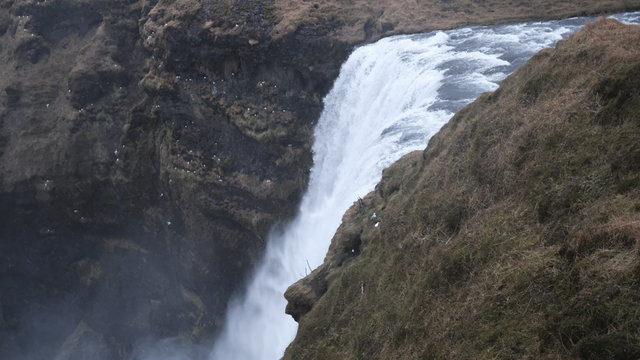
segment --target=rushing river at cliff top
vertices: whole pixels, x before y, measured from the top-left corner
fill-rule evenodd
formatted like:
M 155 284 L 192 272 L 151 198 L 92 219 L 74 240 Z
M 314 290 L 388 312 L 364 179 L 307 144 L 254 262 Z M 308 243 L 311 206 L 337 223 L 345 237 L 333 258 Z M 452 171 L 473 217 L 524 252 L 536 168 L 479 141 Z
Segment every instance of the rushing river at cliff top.
M 297 325 L 284 311 L 286 304 L 283 294 L 287 287 L 321 264 L 332 237 L 340 223 L 343 214 L 354 201 L 372 191 L 381 177 L 382 170 L 405 154 L 415 150 L 424 149 L 430 137 L 440 129 L 458 109 L 474 100 L 480 93 L 497 89 L 500 80 L 512 72 L 540 49 L 552 46 L 559 40 L 580 28 L 589 18 L 575 18 L 566 20 L 483 27 L 473 27 L 416 35 L 391 37 L 356 49 L 343 66 L 333 88 L 324 100 L 325 108 L 315 130 L 314 160 L 309 187 L 301 203 L 297 217 L 287 225 L 272 231 L 264 259 L 257 268 L 245 292 L 230 304 L 226 326 L 219 338 L 211 355 L 212 360 L 275 360 L 280 358 L 295 335 Z M 614 16 L 623 21 L 636 23 L 640 22 L 640 12 Z

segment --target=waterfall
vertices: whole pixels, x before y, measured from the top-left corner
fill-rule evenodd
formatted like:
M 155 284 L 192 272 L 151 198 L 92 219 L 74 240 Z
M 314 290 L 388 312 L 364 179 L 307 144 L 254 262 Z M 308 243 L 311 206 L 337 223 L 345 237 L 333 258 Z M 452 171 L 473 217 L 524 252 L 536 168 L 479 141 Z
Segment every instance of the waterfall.
M 212 360 L 279 360 L 294 337 L 298 325 L 283 312 L 286 304 L 283 294 L 287 287 L 321 264 L 332 237 L 340 223 L 343 214 L 352 203 L 372 190 L 380 179 L 382 170 L 408 152 L 424 148 L 430 138 L 456 111 L 476 98 L 480 93 L 497 89 L 499 82 L 542 48 L 553 46 L 557 41 L 580 28 L 589 18 L 574 18 L 558 21 L 529 23 L 482 27 L 473 27 L 416 35 L 391 37 L 356 49 L 344 64 L 333 88 L 324 100 L 325 108 L 316 126 L 309 188 L 304 196 L 296 218 L 281 229 L 274 229 L 270 234 L 265 256 L 257 268 L 243 296 L 235 298 L 229 305 L 226 326 L 217 341 L 211 355 Z M 640 13 L 619 15 L 618 19 L 637 23 Z

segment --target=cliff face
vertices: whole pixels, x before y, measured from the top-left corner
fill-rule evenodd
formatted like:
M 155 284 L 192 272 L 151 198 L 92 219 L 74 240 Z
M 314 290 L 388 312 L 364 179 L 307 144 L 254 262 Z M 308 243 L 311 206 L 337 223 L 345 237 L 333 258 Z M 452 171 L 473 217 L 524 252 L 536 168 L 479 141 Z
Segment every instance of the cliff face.
M 285 359 L 502 359 L 524 358 L 637 359 L 640 355 L 640 294 L 637 287 L 640 280 L 640 129 L 640 28 L 623 25 L 612 20 L 599 20 L 551 49 L 540 52 L 524 67 L 505 80 L 496 92 L 486 94 L 457 114 L 430 142 L 425 151 L 409 154 L 386 171 L 377 189 L 348 211 L 322 266 L 287 290 L 288 312 L 300 321 L 298 336 L 286 352 Z
M 89 342 L 102 352 L 91 358 L 125 356 L 141 338 L 178 336 L 197 341 L 220 325 L 230 292 L 238 287 L 261 252 L 268 229 L 274 221 L 291 216 L 306 182 L 310 161 L 311 128 L 321 109 L 321 100 L 337 70 L 341 58 L 347 47 L 300 44 L 305 38 L 291 36 L 276 42 L 267 39 L 270 22 L 261 3 L 230 6 L 211 1 L 102 1 L 53 0 L 47 1 L 2 1 L 0 9 L 0 157 L 0 358 L 19 353 L 30 359 L 51 358 L 51 352 L 62 348 L 67 359 Z
M 0 5 L 0 155 L 0 357 L 51 358 L 124 358 L 144 337 L 180 337 L 186 341 L 200 341 L 220 326 L 230 292 L 238 288 L 264 247 L 264 239 L 271 224 L 291 215 L 307 181 L 310 164 L 311 128 L 321 109 L 321 101 L 353 44 L 393 33 L 453 26 L 470 20 L 460 14 L 485 14 L 478 21 L 502 21 L 518 17 L 569 15 L 577 11 L 572 2 L 542 2 L 549 7 L 520 7 L 516 16 L 462 3 L 446 10 L 448 22 L 425 22 L 431 11 L 392 26 L 386 25 L 387 3 L 344 5 L 328 2 L 294 4 L 278 1 L 146 0 L 1 0 Z M 639 4 L 620 1 L 584 5 L 581 11 L 616 10 Z M 351 22 L 364 13 L 379 14 L 373 21 Z

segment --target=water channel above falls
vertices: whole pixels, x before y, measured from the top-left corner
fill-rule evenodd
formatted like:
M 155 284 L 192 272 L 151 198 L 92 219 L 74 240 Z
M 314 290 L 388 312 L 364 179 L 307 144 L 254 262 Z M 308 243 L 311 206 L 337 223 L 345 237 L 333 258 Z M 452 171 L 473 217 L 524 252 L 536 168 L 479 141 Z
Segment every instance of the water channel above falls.
M 575 18 L 566 20 L 466 28 L 415 35 L 390 37 L 356 49 L 344 64 L 331 92 L 324 99 L 325 107 L 316 127 L 310 183 L 295 219 L 283 227 L 272 230 L 264 258 L 257 268 L 243 295 L 234 299 L 228 309 L 226 326 L 218 339 L 210 356 L 211 360 L 278 360 L 295 336 L 297 325 L 284 311 L 286 304 L 283 294 L 287 287 L 321 264 L 342 216 L 352 203 L 372 190 L 380 179 L 382 170 L 409 152 L 425 148 L 429 139 L 461 108 L 475 99 L 483 92 L 495 90 L 502 79 L 522 65 L 534 54 L 578 30 L 590 18 Z M 640 23 L 639 12 L 613 16 L 618 19 L 630 23 Z

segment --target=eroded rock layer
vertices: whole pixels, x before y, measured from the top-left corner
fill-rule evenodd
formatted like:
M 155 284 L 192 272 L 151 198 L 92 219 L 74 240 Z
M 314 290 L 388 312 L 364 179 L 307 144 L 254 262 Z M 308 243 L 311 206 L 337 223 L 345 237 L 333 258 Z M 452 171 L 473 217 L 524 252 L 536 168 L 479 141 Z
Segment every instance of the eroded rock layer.
M 266 40 L 269 23 L 261 4 L 238 5 L 232 8 L 213 2 L 81 1 L 55 0 L 47 1 L 3 1 L 1 9 L 0 68 L 0 298 L 0 348 L 8 354 L 22 354 L 28 359 L 50 358 L 51 351 L 97 342 L 107 358 L 128 355 L 136 342 L 148 336 L 159 338 L 179 335 L 195 342 L 219 327 L 230 292 L 239 286 L 262 250 L 269 227 L 277 220 L 291 216 L 307 180 L 311 128 L 321 108 L 321 95 L 326 92 L 338 66 L 326 57 L 342 58 L 342 50 L 300 44 L 301 39 L 290 37 L 276 43 Z M 330 71 L 314 64 L 330 64 Z

